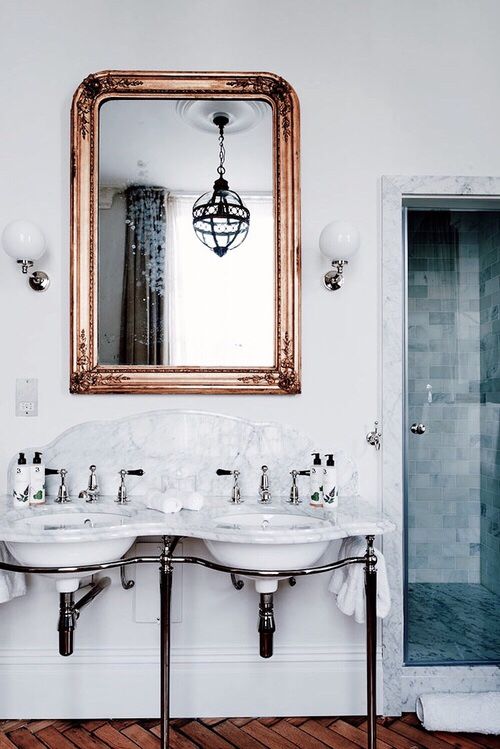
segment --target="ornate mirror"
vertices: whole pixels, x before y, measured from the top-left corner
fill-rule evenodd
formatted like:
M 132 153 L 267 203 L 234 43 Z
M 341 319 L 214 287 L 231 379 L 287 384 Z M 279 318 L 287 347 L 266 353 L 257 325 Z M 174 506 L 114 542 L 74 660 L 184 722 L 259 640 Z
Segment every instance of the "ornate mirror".
M 184 73 L 128 71 L 107 71 L 88 76 L 75 92 L 72 111 L 71 393 L 125 392 L 134 393 L 262 393 L 291 394 L 300 392 L 299 113 L 296 93 L 283 79 L 269 73 Z

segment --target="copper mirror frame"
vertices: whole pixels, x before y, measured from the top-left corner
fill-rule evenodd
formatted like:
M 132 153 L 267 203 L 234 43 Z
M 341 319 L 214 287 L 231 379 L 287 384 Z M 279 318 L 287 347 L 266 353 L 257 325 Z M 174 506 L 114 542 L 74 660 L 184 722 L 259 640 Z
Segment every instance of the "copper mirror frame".
M 300 392 L 300 201 L 299 166 L 299 108 L 297 96 L 291 86 L 279 76 L 268 73 L 237 73 L 130 71 L 103 71 L 88 76 L 77 89 L 72 103 L 71 184 L 71 337 L 70 392 L 82 394 L 97 393 L 172 393 L 296 394 Z M 271 105 L 273 114 L 273 155 L 275 222 L 275 366 L 261 369 L 110 365 L 99 365 L 97 352 L 98 181 L 99 107 L 107 100 L 118 98 L 247 99 L 265 101 Z

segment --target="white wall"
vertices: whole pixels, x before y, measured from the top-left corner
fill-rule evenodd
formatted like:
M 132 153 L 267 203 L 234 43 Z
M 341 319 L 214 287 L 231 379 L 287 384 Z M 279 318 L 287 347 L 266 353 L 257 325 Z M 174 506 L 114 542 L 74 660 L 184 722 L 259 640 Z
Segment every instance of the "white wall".
M 199 408 L 255 418 L 285 421 L 307 430 L 320 441 L 349 451 L 359 463 L 362 490 L 370 499 L 378 496 L 378 455 L 364 443 L 364 435 L 379 412 L 379 365 L 379 179 L 382 173 L 433 174 L 498 174 L 500 170 L 498 143 L 500 56 L 498 37 L 500 6 L 495 0 L 330 0 L 260 0 L 232 2 L 193 0 L 175 3 L 122 0 L 55 1 L 19 0 L 1 5 L 2 57 L 0 142 L 1 146 L 0 225 L 20 216 L 40 223 L 51 247 L 42 267 L 50 273 L 53 285 L 45 295 L 33 295 L 25 285 L 15 264 L 1 254 L 2 365 L 0 369 L 2 439 L 0 461 L 3 468 L 19 444 L 47 442 L 63 429 L 83 419 L 114 417 L 156 408 Z M 302 114 L 303 298 L 303 394 L 295 397 L 216 396 L 75 396 L 68 393 L 69 157 L 69 110 L 73 90 L 89 72 L 105 68 L 195 70 L 268 70 L 282 74 L 298 91 Z M 42 649 L 34 655 L 24 652 L 27 673 L 44 694 L 42 675 L 56 668 L 49 649 L 55 647 L 55 594 L 39 579 L 33 596 L 1 608 L 0 660 L 4 665 L 10 648 L 14 660 L 26 647 Z M 311 608 L 295 603 L 283 625 L 282 642 L 296 653 L 320 652 L 333 644 L 353 680 L 363 630 L 333 614 L 327 598 L 319 596 L 311 600 L 315 619 L 322 623 L 320 636 L 310 624 Z M 141 636 L 131 624 L 130 597 L 115 588 L 109 600 L 121 607 L 116 618 L 111 603 L 97 602 L 80 626 L 80 643 L 92 649 L 112 645 L 127 652 L 139 641 L 152 649 L 157 641 L 153 625 L 142 625 Z M 317 238 L 323 224 L 336 217 L 355 221 L 364 240 L 359 255 L 348 267 L 346 287 L 331 295 L 320 287 L 325 265 L 317 251 Z M 206 597 L 193 582 L 187 611 L 206 622 L 227 604 L 239 654 L 254 643 L 254 602 L 222 586 Z M 15 377 L 39 377 L 40 389 L 39 418 L 22 420 L 14 417 Z M 262 711 L 283 707 L 265 681 L 262 689 L 252 689 L 254 709 Z M 221 652 L 227 635 L 217 620 L 205 633 L 211 655 Z M 349 695 L 347 708 L 336 691 L 330 710 L 363 710 L 362 691 Z M 35 698 L 14 698 L 7 711 L 12 715 L 34 714 Z M 299 683 L 307 684 L 303 664 L 291 668 Z M 86 675 L 103 671 L 102 654 L 98 666 L 83 665 Z M 78 708 L 96 711 L 83 693 Z M 311 581 L 311 592 L 327 584 Z M 206 707 L 222 714 L 223 704 Z M 297 588 L 287 596 L 299 601 Z M 313 662 L 310 673 L 324 669 Z M 246 672 L 240 663 L 239 682 Z

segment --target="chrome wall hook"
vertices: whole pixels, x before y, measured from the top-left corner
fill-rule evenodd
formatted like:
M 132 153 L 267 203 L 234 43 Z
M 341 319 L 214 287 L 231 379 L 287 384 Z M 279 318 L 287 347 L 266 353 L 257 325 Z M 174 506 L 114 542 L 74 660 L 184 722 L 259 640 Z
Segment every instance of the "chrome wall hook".
M 367 443 L 375 447 L 378 452 L 381 448 L 381 442 L 382 432 L 378 428 L 379 421 L 374 421 L 374 429 L 366 434 L 366 439 Z
M 233 587 L 237 590 L 241 590 L 244 586 L 245 584 L 243 580 L 238 578 L 235 573 L 231 573 L 230 576 Z
M 130 579 L 127 579 L 126 574 L 125 567 L 121 566 L 120 569 L 120 577 L 121 585 L 124 590 L 128 590 L 132 589 L 135 585 L 135 581 Z

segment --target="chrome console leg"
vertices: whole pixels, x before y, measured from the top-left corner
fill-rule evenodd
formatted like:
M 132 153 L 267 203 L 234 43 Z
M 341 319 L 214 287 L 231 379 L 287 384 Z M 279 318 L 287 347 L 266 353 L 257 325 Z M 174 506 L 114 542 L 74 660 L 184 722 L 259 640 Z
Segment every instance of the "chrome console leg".
M 165 537 L 163 550 L 160 561 L 160 634 L 161 644 L 160 665 L 161 691 L 160 700 L 161 722 L 161 749 L 169 749 L 170 696 L 170 621 L 173 568 L 171 557 L 178 541 L 178 538 Z
M 376 749 L 376 678 L 377 622 L 376 614 L 377 594 L 377 583 L 376 556 L 373 548 L 374 536 L 366 536 L 367 544 L 365 574 L 366 622 L 366 647 L 367 669 L 367 749 Z

